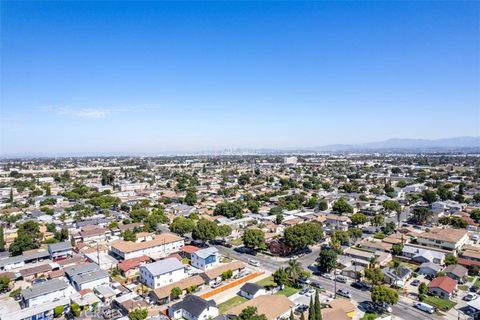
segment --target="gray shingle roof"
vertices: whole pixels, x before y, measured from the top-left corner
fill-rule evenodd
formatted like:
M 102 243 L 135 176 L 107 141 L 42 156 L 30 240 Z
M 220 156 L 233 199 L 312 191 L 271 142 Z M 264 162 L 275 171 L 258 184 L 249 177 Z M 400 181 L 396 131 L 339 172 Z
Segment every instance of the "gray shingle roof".
M 197 317 L 200 316 L 203 311 L 209 307 L 216 307 L 216 303 L 212 300 L 208 301 L 200 297 L 193 295 L 186 295 L 182 301 L 175 304 L 170 307 L 175 311 L 182 309 L 187 311 L 191 314 Z
M 240 290 L 252 295 L 256 294 L 259 290 L 263 289 L 263 287 L 257 284 L 253 283 L 245 283 L 241 288 Z
M 54 252 L 67 250 L 71 250 L 72 248 L 72 246 L 70 242 L 69 241 L 65 241 L 65 242 L 56 243 L 52 244 L 49 244 L 48 247 L 49 252 Z
M 48 280 L 44 282 L 33 286 L 22 291 L 22 295 L 25 300 L 33 298 L 51 293 L 57 291 L 66 289 L 68 285 L 64 280 L 60 279 L 51 279 L 53 280 Z
M 186 267 L 177 259 L 175 258 L 166 258 L 168 259 L 161 260 L 156 262 L 141 266 L 141 268 L 145 268 L 146 269 L 154 276 L 155 276 L 175 271 Z

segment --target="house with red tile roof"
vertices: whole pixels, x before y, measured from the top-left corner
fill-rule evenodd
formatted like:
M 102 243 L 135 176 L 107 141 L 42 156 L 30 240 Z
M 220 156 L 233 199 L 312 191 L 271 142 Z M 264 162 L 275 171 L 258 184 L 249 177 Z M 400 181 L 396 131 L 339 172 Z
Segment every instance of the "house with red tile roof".
M 137 276 L 138 276 L 139 268 L 140 265 L 146 263 L 151 262 L 151 259 L 147 256 L 144 255 L 139 257 L 128 259 L 123 261 L 118 264 L 118 268 L 121 270 L 121 274 L 127 278 L 133 278 Z
M 430 294 L 446 299 L 450 299 L 455 291 L 457 286 L 457 282 L 449 277 L 447 276 L 442 276 L 433 279 L 428 286 L 429 290 L 429 294 Z

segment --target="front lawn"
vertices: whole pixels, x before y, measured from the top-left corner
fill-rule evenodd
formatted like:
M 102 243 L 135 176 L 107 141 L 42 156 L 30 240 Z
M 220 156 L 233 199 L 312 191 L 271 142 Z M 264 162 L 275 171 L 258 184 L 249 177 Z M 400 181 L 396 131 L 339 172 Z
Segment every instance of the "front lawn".
M 234 307 L 235 307 L 248 300 L 245 298 L 240 296 L 236 296 L 218 305 L 219 311 L 222 315 L 223 314 Z
M 269 276 L 255 283 L 257 284 L 264 287 L 269 287 L 276 286 L 275 282 L 273 280 L 273 276 Z
M 469 285 L 458 285 L 458 289 L 463 291 L 467 291 L 469 287 L 467 286 Z
M 480 288 L 480 278 L 477 278 L 475 282 L 474 286 L 478 288 L 479 286 Z
M 288 286 L 285 286 L 284 289 L 281 290 L 276 293 L 276 295 L 283 295 L 288 297 L 300 291 L 300 289 Z
M 374 313 L 366 312 L 362 318 L 359 320 L 374 320 L 374 319 L 378 318 L 378 314 Z
M 429 304 L 435 307 L 439 310 L 443 311 L 447 311 L 454 307 L 456 303 L 452 301 L 433 296 L 426 296 L 422 302 Z

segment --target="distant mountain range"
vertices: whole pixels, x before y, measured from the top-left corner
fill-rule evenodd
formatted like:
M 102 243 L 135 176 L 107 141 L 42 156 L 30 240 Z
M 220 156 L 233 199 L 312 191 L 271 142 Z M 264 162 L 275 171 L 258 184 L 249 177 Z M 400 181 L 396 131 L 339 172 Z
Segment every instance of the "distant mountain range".
M 382 141 L 351 145 L 345 144 L 337 144 L 308 148 L 314 151 L 331 151 L 335 152 L 342 151 L 359 151 L 366 150 L 364 151 L 383 150 L 450 150 L 473 149 L 480 149 L 480 137 L 457 137 L 453 138 L 429 140 L 425 139 L 407 139 L 395 138 Z

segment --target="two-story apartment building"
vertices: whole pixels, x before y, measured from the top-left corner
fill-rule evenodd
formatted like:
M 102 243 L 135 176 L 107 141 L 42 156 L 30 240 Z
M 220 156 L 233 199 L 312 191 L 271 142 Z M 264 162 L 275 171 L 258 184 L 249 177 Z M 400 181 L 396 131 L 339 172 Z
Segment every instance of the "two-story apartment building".
M 48 245 L 48 251 L 50 255 L 50 258 L 55 261 L 58 260 L 65 259 L 72 256 L 73 254 L 73 249 L 71 244 L 68 240 L 64 242 L 56 243 Z
M 204 271 L 214 268 L 219 264 L 218 249 L 214 247 L 211 247 L 199 250 L 192 253 L 191 258 L 191 265 L 196 268 L 200 269 Z
M 52 279 L 23 290 L 21 294 L 22 296 L 22 303 L 24 307 L 31 307 L 41 305 L 48 302 L 57 300 L 63 298 L 67 298 L 76 291 L 70 286 L 68 282 L 62 279 Z
M 120 259 L 124 260 L 139 257 L 145 255 L 151 257 L 158 258 L 167 256 L 172 253 L 180 251 L 180 248 L 184 246 L 184 239 L 172 233 L 163 233 L 159 235 L 156 235 L 152 240 L 136 243 L 120 240 L 115 241 L 111 244 L 110 253 Z
M 445 228 L 434 228 L 430 231 L 424 232 L 417 235 L 417 243 L 423 246 L 442 249 L 450 251 L 452 254 L 456 255 L 460 250 L 468 241 L 468 234 L 467 230 L 463 229 Z
M 72 285 L 78 291 L 85 289 L 93 289 L 96 287 L 103 285 L 110 285 L 110 279 L 109 275 L 106 271 L 101 269 L 97 264 L 93 263 L 85 263 L 87 264 L 75 265 L 71 266 L 64 269 L 65 275 Z
M 168 258 L 153 263 L 142 265 L 140 267 L 140 281 L 152 289 L 156 289 L 163 286 L 173 283 L 188 277 L 188 273 L 184 265 L 179 261 L 175 258 Z

